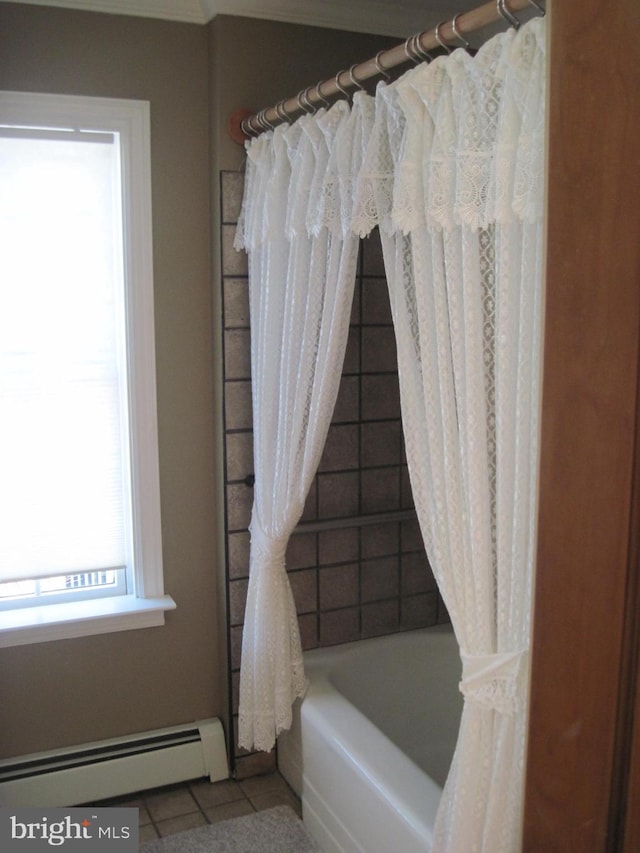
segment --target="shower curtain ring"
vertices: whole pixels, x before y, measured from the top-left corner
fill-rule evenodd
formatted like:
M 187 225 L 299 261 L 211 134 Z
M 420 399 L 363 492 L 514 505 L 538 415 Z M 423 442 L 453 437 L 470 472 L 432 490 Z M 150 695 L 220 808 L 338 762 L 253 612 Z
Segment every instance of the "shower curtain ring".
M 451 26 L 454 34 L 462 43 L 465 50 L 467 50 L 470 46 L 469 41 L 463 36 L 462 36 L 457 28 L 457 21 L 461 14 L 462 13 L 457 13 L 454 17 L 451 22 Z
M 421 62 L 423 59 L 430 63 L 433 58 L 430 53 L 420 46 L 420 33 L 417 33 L 417 35 L 409 37 L 404 44 L 404 51 L 409 59 L 413 62 Z
M 415 53 L 422 59 L 427 62 L 431 62 L 434 58 L 431 53 L 422 46 L 420 41 L 422 34 L 418 33 L 413 37 L 412 42 L 412 47 Z
M 350 80 L 352 85 L 361 91 L 364 91 L 363 87 L 360 83 L 355 76 L 354 71 L 358 63 L 354 63 L 349 69 L 348 73 L 349 73 Z
M 310 86 L 303 90 L 302 96 L 305 103 L 311 113 L 314 113 L 317 107 L 311 102 L 309 97 L 309 93 L 313 87 Z
M 415 36 L 411 36 L 406 39 L 404 43 L 404 51 L 408 59 L 414 63 L 414 64 L 421 60 L 421 56 L 416 52 L 415 45 Z
M 305 98 L 305 90 L 301 90 L 298 94 L 296 100 L 300 111 L 306 114 L 312 110 Z
M 434 35 L 440 46 L 449 54 L 451 53 L 451 48 L 440 38 L 439 31 L 441 26 L 447 22 L 442 21 L 437 24 L 435 28 Z
M 253 126 L 253 120 L 255 116 L 241 120 L 240 125 L 240 129 L 247 137 L 251 137 L 258 134 L 258 130 Z
M 391 79 L 390 75 L 382 66 L 380 60 L 380 56 L 386 51 L 382 50 L 375 55 L 374 62 L 375 66 L 378 73 L 387 80 Z
M 329 107 L 329 101 L 322 95 L 320 91 L 320 87 L 323 81 L 320 81 L 314 88 L 314 92 L 319 101 L 323 103 L 325 107 Z
M 510 11 L 505 0 L 496 0 L 496 4 L 497 10 L 501 17 L 511 26 L 517 30 L 520 26 L 520 22 L 516 16 Z
M 257 119 L 264 131 L 273 130 L 273 126 L 266 117 L 266 108 L 262 110 L 257 114 Z
M 291 117 L 286 110 L 284 106 L 285 101 L 283 100 L 275 104 L 275 110 L 280 120 L 284 123 L 290 123 Z
M 334 81 L 336 86 L 343 95 L 348 99 L 350 98 L 350 94 L 348 92 L 340 83 L 339 76 L 345 72 L 339 71 L 336 75 Z

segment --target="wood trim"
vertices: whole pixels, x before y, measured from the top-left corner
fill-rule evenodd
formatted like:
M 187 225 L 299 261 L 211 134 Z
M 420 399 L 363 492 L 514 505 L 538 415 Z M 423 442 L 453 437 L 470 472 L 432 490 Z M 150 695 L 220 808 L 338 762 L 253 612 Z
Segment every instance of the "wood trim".
M 620 791 L 617 732 L 630 543 L 635 445 L 640 303 L 640 162 L 638 143 L 640 136 L 640 18 L 635 0 L 556 0 L 551 8 L 550 47 L 548 240 L 538 546 L 528 758 L 523 851 L 602 851 L 614 849 L 609 827 Z
M 610 850 L 625 853 L 636 853 L 640 848 L 640 621 L 638 617 L 640 610 L 640 388 L 637 397 L 636 428 L 636 448 L 629 542 L 629 561 L 627 579 L 625 626 L 620 673 L 619 709 L 612 795 L 611 804 L 609 837 L 615 846 L 610 845 Z

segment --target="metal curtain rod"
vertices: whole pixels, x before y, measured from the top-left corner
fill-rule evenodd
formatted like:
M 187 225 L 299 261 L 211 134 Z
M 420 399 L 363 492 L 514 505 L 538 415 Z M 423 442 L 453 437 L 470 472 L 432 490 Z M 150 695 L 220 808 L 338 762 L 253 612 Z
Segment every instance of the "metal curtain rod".
M 410 61 L 416 62 L 430 58 L 428 51 L 462 43 L 468 47 L 465 36 L 485 26 L 502 20 L 513 26 L 519 26 L 519 21 L 513 13 L 533 5 L 543 15 L 545 9 L 535 0 L 507 0 L 492 0 L 487 3 L 468 12 L 456 15 L 450 22 L 442 22 L 433 29 L 422 32 L 387 50 L 380 51 L 375 57 L 354 65 L 348 70 L 338 72 L 335 77 L 323 81 L 302 91 L 297 95 L 253 114 L 248 110 L 239 110 L 230 117 L 229 131 L 233 139 L 240 143 L 292 118 L 294 114 L 309 111 L 321 104 L 327 104 L 327 98 L 340 93 L 346 96 L 348 87 L 359 87 L 360 82 L 380 75 L 385 76 L 387 71 Z

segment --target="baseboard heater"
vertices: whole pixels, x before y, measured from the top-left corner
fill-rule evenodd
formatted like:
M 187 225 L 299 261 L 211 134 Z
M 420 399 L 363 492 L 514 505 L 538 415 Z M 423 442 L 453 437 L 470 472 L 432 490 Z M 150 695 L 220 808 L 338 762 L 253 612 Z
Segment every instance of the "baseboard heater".
M 224 733 L 219 719 L 214 718 L 205 721 L 91 743 L 65 749 L 0 760 L 0 806 L 70 806 L 93 802 L 205 776 L 212 781 L 228 778 L 228 769 Z

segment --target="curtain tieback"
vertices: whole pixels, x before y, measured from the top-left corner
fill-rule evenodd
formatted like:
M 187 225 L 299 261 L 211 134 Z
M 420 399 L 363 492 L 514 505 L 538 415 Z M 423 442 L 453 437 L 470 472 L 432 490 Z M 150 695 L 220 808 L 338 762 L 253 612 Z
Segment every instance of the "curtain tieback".
M 252 551 L 255 551 L 254 557 L 259 555 L 261 559 L 260 561 L 268 564 L 269 566 L 283 568 L 285 567 L 285 555 L 289 539 L 288 535 L 275 537 L 265 532 L 260 523 L 253 517 L 249 528 L 250 534 Z
M 520 651 L 485 655 L 469 655 L 462 652 L 461 657 L 463 666 L 462 677 L 459 688 L 465 699 L 502 714 L 509 715 L 519 712 L 522 708 L 522 699 L 521 676 L 524 669 L 523 665 L 528 654 L 528 649 Z

